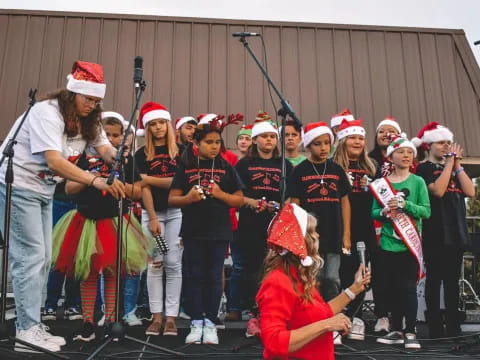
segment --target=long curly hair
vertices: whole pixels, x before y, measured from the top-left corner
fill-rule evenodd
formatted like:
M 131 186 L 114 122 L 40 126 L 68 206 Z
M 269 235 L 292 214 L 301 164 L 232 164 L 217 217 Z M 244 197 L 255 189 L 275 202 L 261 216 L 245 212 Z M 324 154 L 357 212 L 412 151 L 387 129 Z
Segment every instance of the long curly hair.
M 63 117 L 65 124 L 65 128 L 64 133 L 69 137 L 73 137 L 78 135 L 78 123 L 80 120 L 80 132 L 82 136 L 87 142 L 94 141 L 101 131 L 101 114 L 103 110 L 100 103 L 94 108 L 92 112 L 85 117 L 81 118 L 78 116 L 75 105 L 75 97 L 77 94 L 66 89 L 58 89 L 45 95 L 38 100 L 41 101 L 56 99 L 58 100 L 59 110 Z
M 280 255 L 281 248 L 270 249 L 264 261 L 264 265 L 263 280 L 272 271 L 279 268 L 287 274 L 291 281 L 295 292 L 306 302 L 313 303 L 313 293 L 314 289 L 318 288 L 317 275 L 323 265 L 323 261 L 319 254 L 319 236 L 316 231 L 317 221 L 315 217 L 309 214 L 307 222 L 307 232 L 305 238 L 307 253 L 313 260 L 313 264 L 307 267 L 303 266 L 298 257 L 289 252 L 284 255 Z M 300 291 L 298 282 L 289 269 L 292 265 L 296 268 L 298 277 L 303 288 L 303 292 Z
M 336 162 L 343 168 L 346 173 L 349 169 L 349 160 L 347 150 L 347 146 L 346 142 L 348 138 L 348 136 L 340 140 L 334 154 L 333 159 Z M 358 162 L 359 162 L 360 167 L 366 171 L 370 177 L 374 177 L 376 173 L 376 163 L 368 156 L 367 151 L 367 145 L 365 139 L 365 145 Z

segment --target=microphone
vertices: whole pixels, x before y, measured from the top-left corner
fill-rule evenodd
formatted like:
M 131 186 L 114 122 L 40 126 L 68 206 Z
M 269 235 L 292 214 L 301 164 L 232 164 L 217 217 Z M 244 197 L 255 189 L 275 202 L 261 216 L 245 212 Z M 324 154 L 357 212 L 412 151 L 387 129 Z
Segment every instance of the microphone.
M 136 56 L 134 60 L 134 72 L 133 79 L 136 87 L 138 87 L 141 82 L 142 82 L 143 74 L 143 57 L 139 56 Z
M 260 33 L 246 32 L 235 32 L 231 34 L 233 35 L 231 36 L 236 37 L 244 37 L 257 36 L 261 36 L 261 34 Z
M 366 247 L 364 242 L 362 241 L 358 242 L 357 241 L 356 248 L 359 258 L 360 264 L 366 265 L 365 266 L 365 267 L 367 266 L 365 256 Z
M 480 45 L 480 40 L 478 40 L 474 42 L 474 45 Z

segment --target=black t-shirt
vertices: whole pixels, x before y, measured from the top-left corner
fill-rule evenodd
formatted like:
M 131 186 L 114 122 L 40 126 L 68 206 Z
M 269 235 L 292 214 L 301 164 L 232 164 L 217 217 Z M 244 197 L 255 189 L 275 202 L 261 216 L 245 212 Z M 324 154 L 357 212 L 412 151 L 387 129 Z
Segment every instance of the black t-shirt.
M 208 196 L 206 199 L 190 204 L 182 209 L 183 217 L 182 221 L 181 234 L 184 238 L 201 237 L 206 237 L 213 240 L 231 240 L 232 234 L 229 207 L 222 201 Z M 242 189 L 242 185 L 235 170 L 224 160 L 220 156 L 216 156 L 213 169 L 212 167 L 212 160 L 200 160 L 199 167 L 187 168 L 180 160 L 177 165 L 177 170 L 170 189 L 181 189 L 184 195 L 188 193 L 192 187 L 199 184 L 206 187 L 212 178 L 224 192 L 231 194 Z
M 235 167 L 242 181 L 245 186 L 244 195 L 250 198 L 257 199 L 265 197 L 266 201 L 274 201 L 278 203 L 281 201 L 280 185 L 282 164 L 280 158 L 272 159 L 252 158 L 246 157 L 240 160 Z M 242 207 L 239 211 L 239 229 L 241 238 L 246 240 L 261 237 L 266 239 L 266 232 L 269 224 L 274 214 L 267 211 L 259 213 L 249 207 Z M 292 171 L 293 167 L 287 159 L 286 164 L 286 178 L 288 179 Z
M 308 159 L 295 167 L 289 181 L 289 197 L 298 198 L 302 207 L 317 217 L 317 231 L 320 236 L 320 251 L 322 254 L 329 253 L 339 253 L 342 247 L 343 237 L 343 220 L 341 202 L 341 198 L 346 195 L 351 191 L 351 187 L 344 170 L 336 163 L 330 159 L 321 164 L 314 164 Z M 323 176 L 323 185 L 321 182 Z
M 179 159 L 178 155 L 174 160 L 170 158 L 167 145 L 162 146 L 155 146 L 155 155 L 153 160 L 149 161 L 146 160 L 145 147 L 141 147 L 135 154 L 136 166 L 140 174 L 145 174 L 149 176 L 164 178 L 174 177 L 177 167 L 177 163 Z M 160 188 L 152 186 L 151 189 L 154 207 L 155 211 L 161 211 L 168 208 L 168 189 Z M 182 145 L 179 145 L 179 151 L 182 151 Z M 142 207 L 145 208 L 145 207 L 142 202 Z
M 457 178 L 452 175 L 446 191 L 443 197 L 439 198 L 429 193 L 431 208 L 431 217 L 423 221 L 423 246 L 426 252 L 433 251 L 442 247 L 448 247 L 464 249 L 469 246 L 469 240 L 467 226 L 465 218 L 466 212 L 465 195 L 461 189 Z M 416 174 L 422 177 L 427 185 L 434 183 L 443 171 L 445 166 L 427 161 L 418 165 Z
M 87 218 L 98 220 L 101 219 L 116 217 L 118 216 L 118 201 L 111 195 L 107 193 L 104 194 L 92 186 L 84 189 L 79 195 L 77 199 L 77 208 L 80 213 Z M 103 177 L 109 178 L 111 166 L 107 165 L 101 157 L 97 156 L 88 156 L 84 152 L 76 165 L 85 170 L 98 173 Z M 130 184 L 142 180 L 137 170 L 133 168 L 133 158 L 129 154 L 128 163 L 124 166 L 125 180 L 126 183 Z M 128 212 L 129 200 L 124 198 L 123 205 L 123 214 Z M 117 174 L 117 178 L 120 176 Z
M 364 168 L 363 170 L 357 161 L 350 161 L 347 175 L 351 178 L 351 192 L 349 193 L 349 197 L 351 208 L 351 234 L 352 248 L 356 247 L 356 243 L 360 241 L 364 241 L 370 250 L 375 245 L 375 233 L 371 211 L 373 199 L 373 194 L 367 189 L 365 192 L 365 188 L 361 187 L 360 182 L 363 176 L 371 177 Z

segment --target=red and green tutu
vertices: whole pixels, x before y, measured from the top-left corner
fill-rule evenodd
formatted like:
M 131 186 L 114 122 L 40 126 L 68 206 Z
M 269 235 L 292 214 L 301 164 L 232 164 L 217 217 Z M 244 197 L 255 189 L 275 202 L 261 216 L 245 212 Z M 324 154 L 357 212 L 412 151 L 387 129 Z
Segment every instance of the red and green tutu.
M 87 278 L 90 272 L 115 271 L 116 264 L 118 220 L 116 217 L 97 220 L 86 218 L 76 210 L 71 210 L 58 221 L 53 230 L 53 247 L 52 260 L 54 268 L 64 273 L 68 276 L 73 276 L 78 279 L 83 280 Z M 154 242 L 135 217 L 125 213 L 123 220 L 123 248 L 122 273 L 137 274 L 146 269 L 149 255 L 153 247 Z

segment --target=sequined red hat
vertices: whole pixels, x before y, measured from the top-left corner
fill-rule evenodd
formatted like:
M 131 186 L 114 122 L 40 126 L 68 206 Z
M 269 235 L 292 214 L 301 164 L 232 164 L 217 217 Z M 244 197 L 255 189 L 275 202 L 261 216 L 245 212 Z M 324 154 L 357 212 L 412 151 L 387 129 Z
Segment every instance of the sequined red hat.
M 289 203 L 282 208 L 269 225 L 267 243 L 270 247 L 275 246 L 280 247 L 290 252 L 300 258 L 302 265 L 307 267 L 313 264 L 312 258 L 308 255 L 306 246 L 305 237 L 307 230 L 308 213 L 304 209 L 297 205 L 292 203 Z
M 73 65 L 71 74 L 67 75 L 67 84 L 66 86 L 67 90 L 80 94 L 97 97 L 103 99 L 105 95 L 106 87 L 104 79 L 103 69 L 101 65 L 94 63 L 82 61 L 76 61 Z

